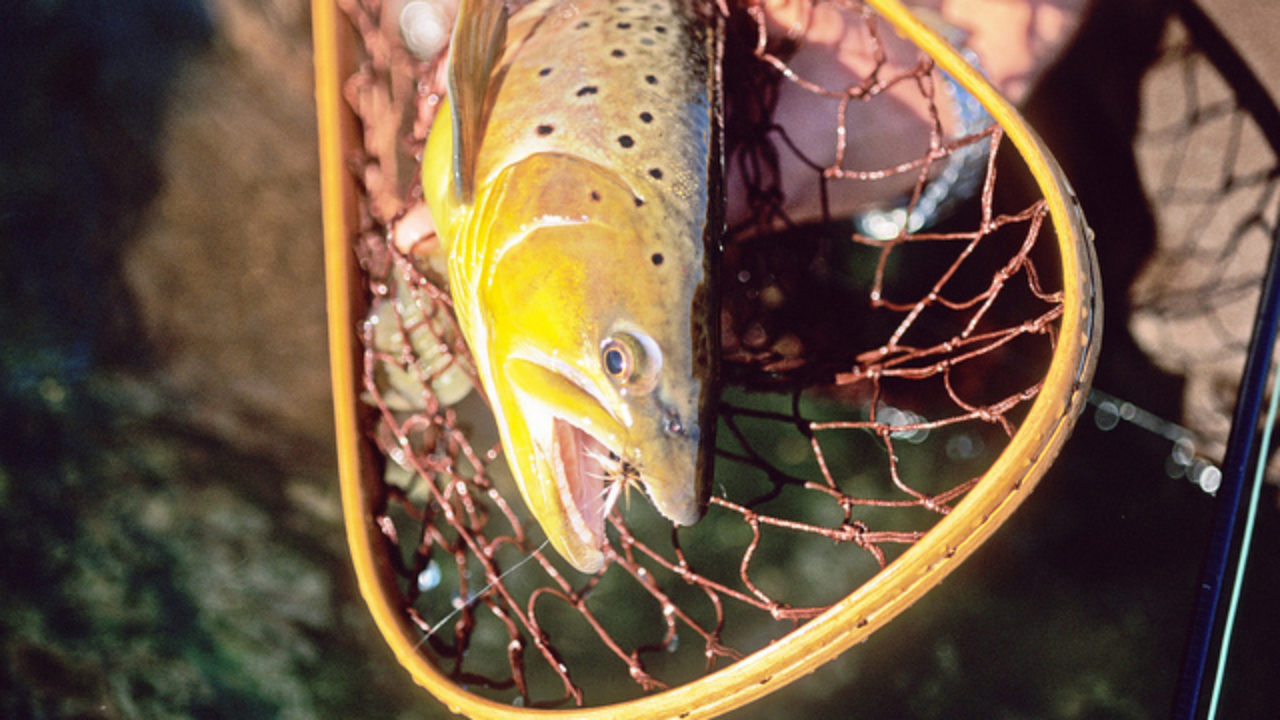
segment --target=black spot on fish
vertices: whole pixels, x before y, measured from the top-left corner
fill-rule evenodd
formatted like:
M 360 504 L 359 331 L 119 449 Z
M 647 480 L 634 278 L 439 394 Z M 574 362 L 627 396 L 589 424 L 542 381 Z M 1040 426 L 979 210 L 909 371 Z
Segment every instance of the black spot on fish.
M 644 111 L 639 114 L 639 118 L 642 122 L 646 123 L 651 123 L 653 119 L 653 115 L 648 111 Z
M 595 86 L 584 86 L 576 92 L 577 97 L 582 97 L 588 95 L 596 94 L 598 92 L 598 88 Z
M 588 28 L 591 24 L 587 21 L 583 21 L 574 27 L 579 30 Z
M 553 125 L 545 124 L 541 124 L 537 126 L 536 131 L 539 136 L 546 136 L 552 133 L 554 129 Z
M 655 179 L 662 179 L 663 173 L 661 169 L 657 168 L 651 168 L 648 172 L 649 175 Z
M 652 263 L 656 266 L 663 264 L 664 259 L 663 255 L 660 253 L 654 253 L 651 257 Z
M 638 197 L 634 197 L 633 199 L 636 207 L 640 207 L 644 206 L 645 202 L 642 198 Z
M 538 75 L 541 77 L 545 77 L 549 75 L 552 71 L 552 67 L 545 67 L 538 71 Z
M 593 189 L 590 193 L 590 197 L 592 201 L 598 202 L 601 200 L 601 196 L 599 192 Z
M 619 58 L 625 57 L 626 52 L 621 49 L 614 48 L 610 53 L 612 57 Z
M 654 75 L 650 74 L 645 76 L 645 82 L 651 85 L 656 85 L 658 82 L 658 78 Z
M 618 141 L 620 145 L 624 148 L 629 148 L 633 147 L 634 143 L 634 139 L 629 135 L 624 135 L 618 136 Z
M 617 28 L 625 30 L 631 28 L 632 26 L 630 22 L 617 22 Z
M 660 25 L 654 27 L 654 31 L 660 34 L 665 34 L 667 31 L 667 27 Z

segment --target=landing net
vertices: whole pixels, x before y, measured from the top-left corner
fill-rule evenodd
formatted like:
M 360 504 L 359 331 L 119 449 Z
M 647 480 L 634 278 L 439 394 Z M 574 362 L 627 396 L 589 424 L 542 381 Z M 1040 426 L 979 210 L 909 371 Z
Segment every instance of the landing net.
M 730 190 L 746 197 L 725 241 L 722 354 L 727 382 L 720 401 L 717 459 L 710 509 L 700 524 L 675 530 L 639 492 L 618 502 L 610 516 L 605 567 L 593 577 L 574 572 L 547 546 L 510 480 L 497 438 L 458 331 L 416 182 L 416 160 L 442 92 L 442 61 L 417 62 L 398 44 L 395 16 L 374 0 L 338 2 L 360 47 L 342 83 L 342 100 L 358 121 L 342 159 L 356 201 L 338 236 L 360 264 L 353 293 L 330 277 L 331 309 L 351 301 L 355 348 L 335 339 L 335 387 L 364 403 L 339 400 L 339 443 L 345 418 L 353 424 L 343 487 L 349 533 L 365 597 L 402 664 L 455 710 L 492 715 L 527 708 L 594 708 L 607 717 L 625 702 L 629 713 L 710 716 L 778 687 L 860 639 L 923 594 L 1007 517 L 1052 459 L 1077 415 L 1098 338 L 1092 255 L 1070 193 L 1031 133 L 990 97 L 976 99 L 977 76 L 958 67 L 939 69 L 937 39 L 892 5 L 886 11 L 913 36 L 907 43 L 884 18 L 857 2 L 816 3 L 847 18 L 843 42 L 863 44 L 849 83 L 831 86 L 795 70 L 813 15 L 805 2 L 786 25 L 750 0 L 731 4 L 726 44 L 727 150 Z M 816 97 L 829 140 L 818 154 L 777 120 L 779 99 L 797 91 Z M 900 114 L 908 137 L 900 152 L 862 152 L 854 120 L 879 112 Z

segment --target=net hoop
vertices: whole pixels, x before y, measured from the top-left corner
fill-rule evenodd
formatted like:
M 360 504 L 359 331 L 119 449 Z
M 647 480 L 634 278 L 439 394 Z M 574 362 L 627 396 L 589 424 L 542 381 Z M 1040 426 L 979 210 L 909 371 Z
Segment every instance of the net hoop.
M 1092 240 L 1073 190 L 1044 144 L 1012 106 L 942 38 L 920 22 L 898 0 L 865 0 L 878 14 L 935 61 L 985 107 L 1017 149 L 1046 199 L 1062 266 L 1064 301 L 1058 342 L 1041 390 L 1011 442 L 956 508 L 886 568 L 823 613 L 767 647 L 696 681 L 627 702 L 588 708 L 549 710 L 514 707 L 474 695 L 440 672 L 418 652 L 420 631 L 398 609 L 399 596 L 390 562 L 377 549 L 383 540 L 372 511 L 375 450 L 361 435 L 359 391 L 360 346 L 356 331 L 361 316 L 356 305 L 362 289 L 351 243 L 358 231 L 357 188 L 345 162 L 345 150 L 358 141 L 357 119 L 340 94 L 344 69 L 350 68 L 354 38 L 333 0 L 312 0 L 330 354 L 343 517 L 359 587 L 377 625 L 401 665 L 454 713 L 495 719 L 569 716 L 580 718 L 653 717 L 709 718 L 739 707 L 810 672 L 869 635 L 912 604 L 972 553 L 1019 505 L 1047 469 L 1068 436 L 1083 403 L 1096 360 L 1101 330 L 1101 300 Z

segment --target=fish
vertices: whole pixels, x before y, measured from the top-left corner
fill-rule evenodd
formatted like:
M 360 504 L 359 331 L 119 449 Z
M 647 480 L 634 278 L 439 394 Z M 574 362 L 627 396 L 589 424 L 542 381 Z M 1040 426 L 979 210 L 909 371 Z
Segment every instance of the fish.
M 606 519 L 621 482 L 640 485 L 661 514 L 677 525 L 693 525 L 704 515 L 709 499 L 719 381 L 718 265 L 724 225 L 721 82 L 722 18 L 712 0 L 535 0 L 512 11 L 502 0 L 462 0 L 452 37 L 445 98 L 429 132 L 422 168 L 423 193 L 445 252 L 450 296 L 484 394 L 493 411 L 505 456 L 526 505 L 560 555 L 582 573 L 598 573 L 605 564 Z

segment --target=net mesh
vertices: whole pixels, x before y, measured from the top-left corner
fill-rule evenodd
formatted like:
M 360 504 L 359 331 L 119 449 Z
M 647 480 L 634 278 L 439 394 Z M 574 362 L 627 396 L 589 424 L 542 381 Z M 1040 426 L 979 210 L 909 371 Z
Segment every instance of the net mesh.
M 546 544 L 518 498 L 487 412 L 454 320 L 433 233 L 420 203 L 415 160 L 442 92 L 442 61 L 417 62 L 399 45 L 393 13 L 373 0 L 343 0 L 340 5 L 361 37 L 362 55 L 344 90 L 362 125 L 364 146 L 348 160 L 362 187 L 362 229 L 354 246 L 367 280 L 369 315 L 362 327 L 367 433 L 386 459 L 374 515 L 402 593 L 401 609 L 421 631 L 420 651 L 445 674 L 477 694 L 524 706 L 599 705 L 686 683 L 775 642 L 866 582 L 955 508 L 1016 431 L 1041 386 L 1063 311 L 1060 275 L 1045 200 L 1027 192 L 1026 170 L 995 124 L 976 122 L 949 80 L 856 2 L 789 3 L 801 10 L 784 23 L 759 2 L 731 3 L 726 43 L 727 160 L 731 190 L 745 197 L 725 239 L 722 353 L 728 381 L 720 400 L 717 457 L 710 509 L 700 524 L 676 530 L 639 493 L 619 501 L 610 514 L 605 567 L 589 578 L 570 570 Z M 832 87 L 799 70 L 814 12 L 836 12 L 846 21 L 843 44 L 862 48 L 847 65 L 854 81 Z M 881 107 L 913 118 L 916 133 L 899 156 L 872 165 L 860 151 L 854 115 L 865 118 Z M 829 131 L 817 156 L 780 121 L 780 100 L 797 91 L 815 98 Z M 972 201 L 946 208 L 929 197 L 962 195 L 968 174 L 975 177 Z

